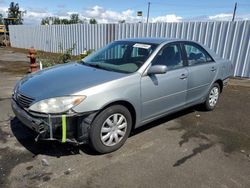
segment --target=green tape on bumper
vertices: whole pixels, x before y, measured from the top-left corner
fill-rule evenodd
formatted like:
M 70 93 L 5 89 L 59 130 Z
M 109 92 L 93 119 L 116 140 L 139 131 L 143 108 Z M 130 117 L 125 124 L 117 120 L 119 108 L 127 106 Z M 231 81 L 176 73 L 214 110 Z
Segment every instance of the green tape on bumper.
M 66 115 L 62 115 L 62 143 L 65 143 L 66 141 L 66 131 L 67 127 L 66 129 L 67 125 L 66 120 Z

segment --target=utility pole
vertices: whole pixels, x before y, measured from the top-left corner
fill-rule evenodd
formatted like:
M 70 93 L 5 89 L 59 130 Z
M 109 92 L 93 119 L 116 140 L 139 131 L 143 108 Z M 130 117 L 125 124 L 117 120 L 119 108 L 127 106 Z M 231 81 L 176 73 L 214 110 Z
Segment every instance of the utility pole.
M 237 3 L 236 1 L 234 8 L 233 16 L 232 21 L 234 21 L 235 20 L 235 16 L 237 7 Z
M 148 2 L 148 8 L 147 15 L 147 19 L 146 23 L 148 24 L 149 17 L 150 7 L 150 2 Z

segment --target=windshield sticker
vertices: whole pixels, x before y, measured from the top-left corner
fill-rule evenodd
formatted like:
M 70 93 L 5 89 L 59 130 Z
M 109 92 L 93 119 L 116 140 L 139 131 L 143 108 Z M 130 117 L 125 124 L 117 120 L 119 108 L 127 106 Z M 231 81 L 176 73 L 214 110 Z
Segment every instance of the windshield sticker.
M 151 46 L 152 45 L 144 44 L 137 43 L 133 45 L 133 47 L 140 48 L 149 49 Z

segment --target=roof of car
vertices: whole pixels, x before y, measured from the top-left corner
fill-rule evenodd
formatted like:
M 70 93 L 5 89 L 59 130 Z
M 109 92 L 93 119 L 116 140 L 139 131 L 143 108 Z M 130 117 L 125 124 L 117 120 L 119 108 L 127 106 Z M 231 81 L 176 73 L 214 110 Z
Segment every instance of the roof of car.
M 204 48 L 214 59 L 221 59 L 215 52 L 206 46 L 199 43 L 195 41 L 182 39 L 172 38 L 156 38 L 146 37 L 144 38 L 131 38 L 116 40 L 119 41 L 128 41 L 142 43 L 143 43 L 160 44 L 164 42 L 170 42 L 183 41 L 192 42 L 198 44 Z
M 136 38 L 122 39 L 117 41 L 129 41 L 133 42 L 148 43 L 159 44 L 165 42 L 175 41 L 178 39 L 164 38 L 153 38 L 149 37 L 151 38 Z

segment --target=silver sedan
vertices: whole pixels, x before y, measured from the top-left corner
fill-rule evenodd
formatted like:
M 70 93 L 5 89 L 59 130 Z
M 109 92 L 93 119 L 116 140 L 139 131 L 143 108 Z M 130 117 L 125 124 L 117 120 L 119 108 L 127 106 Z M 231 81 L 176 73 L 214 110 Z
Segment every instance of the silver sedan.
M 115 41 L 80 61 L 52 67 L 27 76 L 18 82 L 13 93 L 12 107 L 18 119 L 34 131 L 37 135 L 37 139 L 57 140 L 63 143 L 68 142 L 78 144 L 89 143 L 97 151 L 101 153 L 111 152 L 121 147 L 125 142 L 132 130 L 159 118 L 193 105 L 202 104 L 206 110 L 213 110 L 218 102 L 219 96 L 232 73 L 233 66 L 230 62 L 219 57 L 206 47 L 195 42 L 183 40 L 159 38 L 138 38 Z

